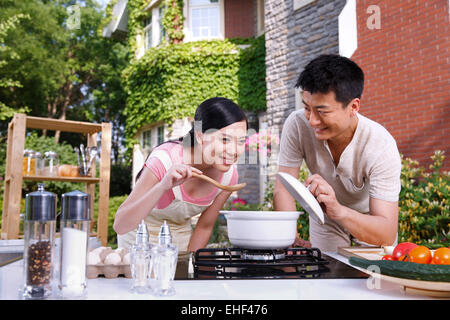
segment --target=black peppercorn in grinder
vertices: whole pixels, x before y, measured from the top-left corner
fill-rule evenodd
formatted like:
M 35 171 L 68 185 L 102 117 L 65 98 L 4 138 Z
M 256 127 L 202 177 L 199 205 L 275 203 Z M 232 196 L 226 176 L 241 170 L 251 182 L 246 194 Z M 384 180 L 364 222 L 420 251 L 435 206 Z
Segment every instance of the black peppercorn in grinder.
M 44 184 L 38 184 L 38 190 L 26 195 L 24 230 L 24 282 L 23 297 L 26 299 L 40 299 L 49 297 L 52 292 L 53 264 L 56 224 L 56 194 L 44 190 Z

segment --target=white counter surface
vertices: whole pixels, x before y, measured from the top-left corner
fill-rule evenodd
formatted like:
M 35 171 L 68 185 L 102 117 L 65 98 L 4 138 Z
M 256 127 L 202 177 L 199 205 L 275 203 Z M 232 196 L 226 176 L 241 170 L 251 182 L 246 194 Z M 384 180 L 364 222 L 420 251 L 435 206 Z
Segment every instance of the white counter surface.
M 131 279 L 121 277 L 113 279 L 100 278 L 88 280 L 87 300 L 126 300 L 130 299 L 139 300 L 175 299 L 188 300 L 306 300 L 311 299 L 318 300 L 322 299 L 357 300 L 433 299 L 429 297 L 405 293 L 400 285 L 387 282 L 382 280 L 374 289 L 374 279 L 287 279 L 277 280 L 273 279 L 261 280 L 176 280 L 174 284 L 176 291 L 176 295 L 164 298 L 154 296 L 150 294 L 135 294 L 130 291 Z M 23 283 L 23 259 L 0 268 L 0 300 L 15 300 L 20 299 L 19 291 Z M 348 264 L 348 259 L 336 253 L 327 252 L 328 255 Z

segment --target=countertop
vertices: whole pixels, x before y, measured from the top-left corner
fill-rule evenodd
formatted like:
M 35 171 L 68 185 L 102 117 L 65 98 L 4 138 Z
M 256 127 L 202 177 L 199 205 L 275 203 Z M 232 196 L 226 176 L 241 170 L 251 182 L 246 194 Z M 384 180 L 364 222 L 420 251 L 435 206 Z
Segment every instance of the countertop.
M 434 299 L 430 297 L 405 293 L 402 286 L 381 280 L 377 284 L 374 279 L 288 279 L 246 280 L 174 280 L 176 295 L 169 297 L 156 297 L 150 294 L 139 294 L 130 292 L 131 279 L 121 277 L 113 279 L 102 278 L 88 279 L 86 300 L 168 300 L 172 299 L 181 300 L 320 300 L 324 299 L 331 300 L 387 300 L 410 299 Z M 0 268 L 0 300 L 17 300 L 21 299 L 19 292 L 23 283 L 23 259 Z M 348 259 L 334 252 L 324 252 L 330 256 L 348 264 Z

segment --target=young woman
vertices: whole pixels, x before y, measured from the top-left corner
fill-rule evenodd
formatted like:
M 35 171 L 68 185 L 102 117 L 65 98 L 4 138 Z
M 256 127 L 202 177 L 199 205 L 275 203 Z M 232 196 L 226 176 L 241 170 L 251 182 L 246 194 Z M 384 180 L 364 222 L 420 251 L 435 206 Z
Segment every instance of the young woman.
M 209 240 L 213 227 L 221 209 L 231 193 L 219 189 L 207 182 L 192 176 L 193 172 L 206 175 L 225 185 L 237 184 L 238 174 L 234 164 L 245 149 L 245 142 L 247 130 L 247 120 L 243 111 L 229 99 L 217 97 L 206 100 L 200 104 L 195 113 L 195 125 L 186 136 L 177 141 L 171 141 L 161 144 L 152 151 L 138 175 L 135 186 L 130 194 L 117 211 L 114 223 L 114 229 L 118 234 L 118 247 L 128 247 L 135 241 L 136 229 L 139 223 L 144 219 L 149 230 L 151 243 L 157 243 L 157 236 L 161 225 L 165 219 L 171 230 L 173 243 L 177 246 L 179 251 L 195 251 L 206 246 Z M 191 217 L 201 214 L 193 232 L 191 225 Z

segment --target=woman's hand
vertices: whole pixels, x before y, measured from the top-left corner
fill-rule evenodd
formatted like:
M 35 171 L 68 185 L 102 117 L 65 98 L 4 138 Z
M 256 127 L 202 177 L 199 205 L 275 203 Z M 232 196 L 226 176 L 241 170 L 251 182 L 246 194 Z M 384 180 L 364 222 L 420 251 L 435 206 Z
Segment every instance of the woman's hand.
M 183 183 L 188 179 L 192 177 L 192 171 L 199 174 L 203 173 L 199 170 L 190 166 L 182 164 L 175 164 L 168 170 L 163 178 L 160 183 L 165 190 L 169 190 L 176 186 L 177 186 Z

